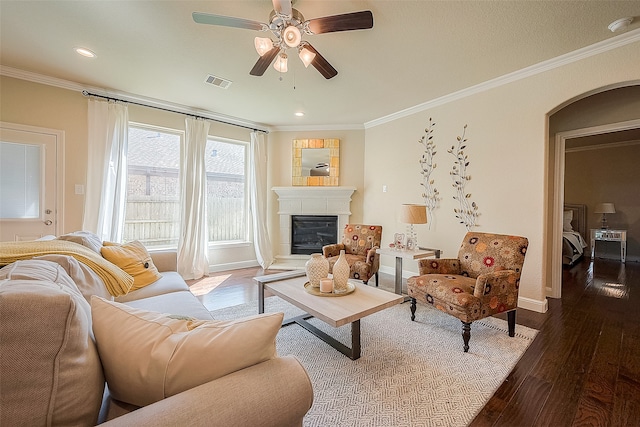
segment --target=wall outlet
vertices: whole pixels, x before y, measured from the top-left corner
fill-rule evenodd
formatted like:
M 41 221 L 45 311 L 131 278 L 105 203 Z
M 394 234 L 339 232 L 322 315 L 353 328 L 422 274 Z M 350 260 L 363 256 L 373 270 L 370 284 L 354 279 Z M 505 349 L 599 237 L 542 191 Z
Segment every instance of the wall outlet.
M 383 185 L 382 188 L 382 192 L 385 193 L 387 192 L 387 185 Z
M 75 187 L 75 194 L 78 195 L 83 195 L 84 193 L 84 185 L 80 184 L 76 184 Z

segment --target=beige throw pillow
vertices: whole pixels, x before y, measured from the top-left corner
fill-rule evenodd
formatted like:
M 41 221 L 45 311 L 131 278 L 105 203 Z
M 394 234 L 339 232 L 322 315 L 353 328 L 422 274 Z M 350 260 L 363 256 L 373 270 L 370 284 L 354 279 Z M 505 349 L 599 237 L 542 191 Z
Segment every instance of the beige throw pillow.
M 99 254 L 102 246 L 102 240 L 94 233 L 86 231 L 77 231 L 60 236 L 56 239 L 70 241 L 84 246 L 90 249 Z
M 283 312 L 253 316 L 231 321 L 208 321 L 182 318 L 134 308 L 94 296 L 91 301 L 94 332 L 98 349 L 111 395 L 118 400 L 138 406 L 144 406 L 231 373 L 276 357 L 275 338 L 283 320 Z

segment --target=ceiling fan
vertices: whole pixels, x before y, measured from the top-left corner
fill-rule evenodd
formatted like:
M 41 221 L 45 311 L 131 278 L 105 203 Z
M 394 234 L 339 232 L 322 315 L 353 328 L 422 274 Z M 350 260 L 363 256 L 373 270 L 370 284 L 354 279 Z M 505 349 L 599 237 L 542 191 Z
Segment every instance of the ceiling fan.
M 270 13 L 269 24 L 246 19 L 196 12 L 192 12 L 193 19 L 196 23 L 248 29 L 259 31 L 271 31 L 276 39 L 255 37 L 255 47 L 260 57 L 249 73 L 255 76 L 262 76 L 268 67 L 275 59 L 274 68 L 282 73 L 287 71 L 287 57 L 286 50 L 290 48 L 297 49 L 300 58 L 307 68 L 310 63 L 327 79 L 334 77 L 338 74 L 337 70 L 307 41 L 302 40 L 302 36 L 334 32 L 364 29 L 369 29 L 373 27 L 373 16 L 371 11 L 363 11 L 305 20 L 303 16 L 297 9 L 293 8 L 291 0 L 272 0 L 274 10 Z

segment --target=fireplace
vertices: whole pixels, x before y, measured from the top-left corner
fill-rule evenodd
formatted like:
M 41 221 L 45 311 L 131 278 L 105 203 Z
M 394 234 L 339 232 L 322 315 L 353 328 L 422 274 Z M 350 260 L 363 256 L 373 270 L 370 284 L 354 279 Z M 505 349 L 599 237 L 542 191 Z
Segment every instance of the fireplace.
M 328 187 L 292 186 L 294 187 L 275 187 L 271 189 L 278 195 L 278 214 L 279 220 L 274 231 L 274 238 L 277 243 L 274 264 L 283 269 L 293 269 L 304 268 L 304 264 L 309 258 L 308 253 L 292 253 L 292 216 L 337 216 L 337 227 L 335 233 L 335 238 L 332 243 L 339 242 L 344 228 L 349 221 L 351 213 L 350 207 L 351 197 L 356 189 L 355 187 L 336 186 Z M 321 247 L 313 252 L 314 253 L 321 253 Z
M 326 245 L 337 243 L 337 237 L 338 217 L 335 215 L 291 215 L 291 254 L 307 255 L 315 253 L 322 253 L 322 247 Z

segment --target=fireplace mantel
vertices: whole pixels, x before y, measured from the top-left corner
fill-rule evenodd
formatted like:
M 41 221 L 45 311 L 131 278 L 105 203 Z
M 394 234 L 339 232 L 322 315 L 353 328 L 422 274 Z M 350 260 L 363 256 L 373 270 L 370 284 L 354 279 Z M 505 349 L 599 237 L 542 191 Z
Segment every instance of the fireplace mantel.
M 278 231 L 279 241 L 276 257 L 279 265 L 284 260 L 307 260 L 307 255 L 291 255 L 291 215 L 338 215 L 338 233 L 336 240 L 340 240 L 345 225 L 349 223 L 351 196 L 356 191 L 356 187 L 337 186 L 335 187 L 273 187 L 272 189 L 278 196 L 279 207 L 278 214 L 280 218 Z

